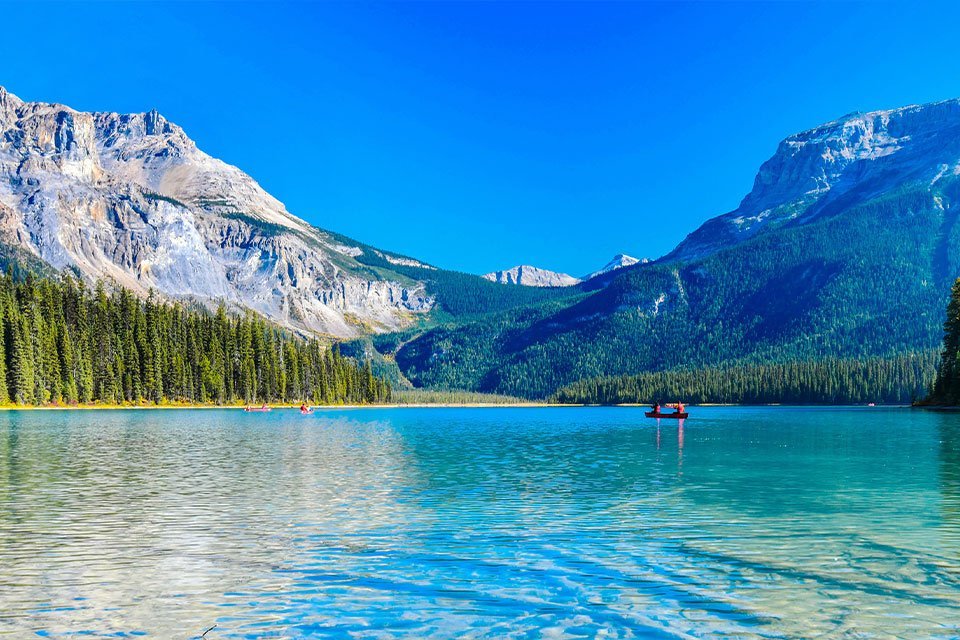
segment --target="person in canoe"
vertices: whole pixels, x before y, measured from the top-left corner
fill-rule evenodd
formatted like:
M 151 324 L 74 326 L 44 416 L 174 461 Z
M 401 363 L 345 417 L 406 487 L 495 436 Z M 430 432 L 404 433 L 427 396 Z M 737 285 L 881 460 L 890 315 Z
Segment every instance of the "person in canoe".
M 683 403 L 680 402 L 662 405 L 658 402 L 651 406 L 651 411 L 645 412 L 645 416 L 651 418 L 676 418 L 681 419 L 687 417 Z M 662 412 L 662 407 L 673 408 L 674 412 L 666 413 Z

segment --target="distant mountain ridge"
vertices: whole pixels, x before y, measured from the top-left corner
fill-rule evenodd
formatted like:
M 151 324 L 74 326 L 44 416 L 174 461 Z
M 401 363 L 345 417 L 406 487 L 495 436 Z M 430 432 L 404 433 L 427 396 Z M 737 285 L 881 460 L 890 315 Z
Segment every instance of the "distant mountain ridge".
M 581 280 L 567 274 L 547 270 L 528 265 L 519 265 L 509 269 L 483 274 L 483 278 L 500 284 L 519 285 L 539 287 L 564 287 L 578 284 Z
M 506 270 L 491 272 L 480 276 L 488 280 L 502 284 L 519 285 L 539 287 L 569 287 L 621 268 L 632 266 L 636 264 L 649 262 L 648 258 L 638 259 L 624 254 L 618 254 L 600 269 L 582 277 L 578 278 L 566 274 L 543 269 L 528 265 L 519 265 Z

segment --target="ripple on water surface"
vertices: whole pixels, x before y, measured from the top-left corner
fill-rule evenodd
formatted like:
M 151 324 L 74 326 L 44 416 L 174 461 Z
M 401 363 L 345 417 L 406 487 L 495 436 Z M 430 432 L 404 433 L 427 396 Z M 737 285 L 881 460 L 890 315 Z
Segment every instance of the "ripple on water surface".
M 657 424 L 633 408 L 499 409 L 332 410 L 304 417 L 291 410 L 249 416 L 238 411 L 7 412 L 0 414 L 0 636 L 192 638 L 215 626 L 205 638 L 316 637 L 790 637 L 956 637 L 960 630 L 960 415 L 877 409 L 700 408 L 686 424 Z

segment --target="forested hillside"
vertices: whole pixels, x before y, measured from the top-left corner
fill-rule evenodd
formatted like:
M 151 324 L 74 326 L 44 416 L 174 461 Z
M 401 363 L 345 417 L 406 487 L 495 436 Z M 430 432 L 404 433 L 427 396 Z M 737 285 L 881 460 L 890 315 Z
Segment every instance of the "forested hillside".
M 581 379 L 710 366 L 743 361 L 779 363 L 835 358 L 883 357 L 935 349 L 942 335 L 940 319 L 949 284 L 960 271 L 960 233 L 953 210 L 958 194 L 958 180 L 947 177 L 936 184 L 914 183 L 805 223 L 771 226 L 738 245 L 692 262 L 663 262 L 627 268 L 594 293 L 580 286 L 577 295 L 530 303 L 456 324 L 445 325 L 395 341 L 376 340 L 414 385 L 433 388 L 455 388 L 540 398 Z
M 396 376 L 420 388 L 456 388 L 545 399 L 560 388 L 584 379 L 757 363 L 777 364 L 888 358 L 936 349 L 941 337 L 941 316 L 949 287 L 960 271 L 960 99 L 890 110 L 850 114 L 784 139 L 757 173 L 753 187 L 736 209 L 706 221 L 666 256 L 650 264 L 632 266 L 565 290 L 488 289 L 444 273 L 415 273 L 447 314 L 435 313 L 428 323 L 388 339 L 372 340 L 387 366 L 397 366 Z M 906 381 L 903 395 L 914 391 Z
M 391 386 L 374 376 L 369 365 L 360 366 L 314 340 L 299 339 L 254 315 L 233 318 L 222 310 L 215 314 L 149 299 L 142 301 L 124 289 L 109 293 L 101 286 L 92 291 L 72 279 L 39 279 L 29 275 L 22 279 L 9 275 L 0 277 L 0 403 L 34 404 L 91 402 L 126 403 L 178 401 L 202 403 L 264 402 L 365 403 L 390 400 Z

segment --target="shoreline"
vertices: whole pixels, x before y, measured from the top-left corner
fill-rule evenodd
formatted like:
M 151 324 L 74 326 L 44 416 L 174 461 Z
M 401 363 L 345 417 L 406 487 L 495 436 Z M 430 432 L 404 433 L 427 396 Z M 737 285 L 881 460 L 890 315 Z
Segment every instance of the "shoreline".
M 0 411 L 78 411 L 101 410 L 181 410 L 185 409 L 224 410 L 244 410 L 247 406 L 258 408 L 263 405 L 168 404 L 150 405 L 130 404 L 132 405 L 96 404 L 86 404 L 83 405 L 1 405 Z M 396 403 L 382 404 L 318 405 L 308 405 L 315 411 L 346 409 L 391 409 L 414 408 L 495 408 L 500 407 L 517 408 L 564 407 L 577 407 L 586 405 L 538 403 L 418 403 L 400 404 Z M 300 404 L 269 404 L 265 405 L 272 410 L 299 410 Z
M 569 408 L 582 407 L 605 408 L 637 408 L 650 409 L 650 404 L 625 403 L 619 404 L 586 404 L 531 402 L 503 403 L 465 403 L 446 402 L 442 403 L 397 403 L 375 404 L 323 405 L 308 405 L 315 411 L 374 409 L 435 408 Z M 37 405 L 0 405 L 0 411 L 68 411 L 115 410 L 242 410 L 248 406 L 256 408 L 263 405 L 165 404 L 129 404 Z M 876 405 L 872 407 L 862 404 L 789 404 L 777 403 L 755 404 L 704 403 L 686 405 L 690 407 L 715 408 L 720 407 L 777 407 L 794 408 L 798 407 L 821 408 L 910 408 L 948 412 L 960 411 L 960 407 L 949 407 L 921 406 L 905 404 Z M 300 404 L 271 404 L 266 404 L 271 410 L 299 410 Z

